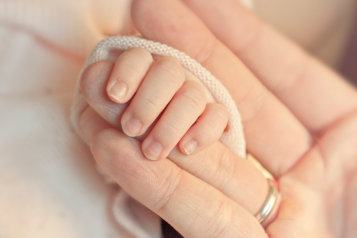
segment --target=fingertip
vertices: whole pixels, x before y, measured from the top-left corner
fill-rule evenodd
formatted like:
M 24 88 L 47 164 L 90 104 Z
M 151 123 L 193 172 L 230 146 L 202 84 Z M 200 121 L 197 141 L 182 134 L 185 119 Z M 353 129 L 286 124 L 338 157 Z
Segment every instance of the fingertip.
M 195 139 L 191 139 L 193 140 L 190 140 L 184 144 L 179 146 L 182 153 L 183 153 L 187 155 L 191 155 L 195 153 L 199 145 L 197 141 Z
M 135 137 L 140 136 L 144 133 L 141 132 L 143 127 L 143 124 L 139 119 L 131 117 L 132 118 L 127 119 L 123 115 L 122 120 L 122 127 L 123 131 L 126 135 L 130 137 Z
M 125 103 L 129 100 L 127 98 L 128 86 L 125 82 L 121 81 L 114 80 L 114 81 L 108 83 L 107 90 L 108 97 L 114 102 L 120 104 Z
M 161 158 L 167 156 L 163 156 L 164 148 L 164 146 L 159 141 L 147 139 L 142 143 L 142 149 L 143 153 L 148 160 L 155 161 L 163 159 Z

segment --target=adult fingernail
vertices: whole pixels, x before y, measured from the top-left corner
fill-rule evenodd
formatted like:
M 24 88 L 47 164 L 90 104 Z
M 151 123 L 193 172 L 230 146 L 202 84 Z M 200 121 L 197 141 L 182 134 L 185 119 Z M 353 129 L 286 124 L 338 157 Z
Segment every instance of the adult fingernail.
M 157 160 L 159 157 L 163 149 L 163 148 L 162 144 L 156 141 L 152 141 L 143 151 L 146 157 L 151 160 Z
M 130 118 L 122 127 L 124 133 L 129 136 L 132 137 L 133 137 L 137 136 L 140 131 L 142 127 L 142 124 L 140 120 L 135 118 Z
M 189 155 L 193 153 L 196 149 L 198 145 L 197 141 L 193 140 L 192 140 L 188 142 L 183 146 L 183 148 L 184 150 L 187 155 Z
M 109 96 L 119 102 L 124 102 L 128 89 L 128 88 L 127 84 L 121 81 L 115 81 L 114 83 L 109 90 Z

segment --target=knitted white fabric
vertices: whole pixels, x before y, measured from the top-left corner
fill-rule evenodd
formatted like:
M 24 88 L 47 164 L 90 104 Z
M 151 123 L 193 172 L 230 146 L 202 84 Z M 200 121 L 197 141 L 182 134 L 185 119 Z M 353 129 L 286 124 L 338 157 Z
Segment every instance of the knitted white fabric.
M 84 69 L 95 62 L 105 60 L 114 60 L 118 55 L 118 51 L 121 51 L 136 47 L 140 47 L 146 49 L 154 55 L 167 56 L 174 57 L 180 62 L 182 66 L 198 78 L 207 88 L 211 93 L 216 101 L 225 107 L 229 115 L 228 130 L 221 136 L 220 141 L 230 149 L 241 157 L 245 158 L 246 154 L 245 142 L 241 120 L 238 110 L 231 96 L 226 89 L 212 74 L 193 59 L 182 52 L 166 45 L 159 43 L 136 37 L 121 36 L 117 36 L 104 39 L 96 46 L 87 60 Z M 81 135 L 77 122 L 81 113 L 87 105 L 87 104 L 80 92 L 79 83 L 77 86 L 76 95 L 72 109 L 72 122 L 77 131 L 77 133 Z

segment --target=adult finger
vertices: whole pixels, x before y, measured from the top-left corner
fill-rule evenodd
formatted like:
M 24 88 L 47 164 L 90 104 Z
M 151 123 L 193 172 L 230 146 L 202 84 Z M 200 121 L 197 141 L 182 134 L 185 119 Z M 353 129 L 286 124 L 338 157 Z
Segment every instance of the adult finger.
M 258 169 L 250 162 L 241 158 L 229 150 L 219 142 L 215 143 L 199 153 L 187 156 L 180 153 L 176 147 L 167 157 L 181 168 L 214 187 L 231 199 L 239 204 L 251 214 L 253 215 L 257 214 L 265 202 L 268 191 L 268 183 L 262 172 Z
M 290 169 L 309 148 L 312 140 L 308 131 L 282 103 L 264 87 L 261 83 L 232 52 L 217 39 L 197 17 L 181 1 L 175 0 L 170 1 L 162 0 L 147 1 L 143 0 L 134 0 L 132 8 L 132 17 L 137 28 L 146 38 L 164 43 L 180 50 L 195 59 L 214 74 L 228 89 L 239 108 L 244 126 L 248 150 L 270 171 L 277 177 Z
M 268 184 L 262 173 L 248 161 L 241 158 L 229 150 L 218 141 L 207 149 L 197 154 L 190 156 L 186 156 L 180 152 L 177 148 L 172 151 L 168 158 L 180 167 L 191 174 L 219 190 L 228 197 L 239 204 L 253 215 L 257 213 L 265 201 L 268 190 Z M 83 74 L 81 85 L 83 94 L 90 106 L 103 118 L 104 118 L 114 127 L 121 131 L 120 120 L 124 105 L 114 103 L 108 97 L 105 91 L 106 83 L 110 74 L 106 73 L 106 69 L 112 67 L 113 63 L 104 61 L 96 63 L 88 67 Z M 141 141 L 145 138 L 145 135 L 136 139 Z M 93 129 L 89 128 L 87 134 Z M 83 122 L 88 119 L 82 119 Z M 92 135 L 98 134 L 93 132 Z
M 209 185 L 183 170 L 167 159 L 153 162 L 146 159 L 140 150 L 141 145 L 136 139 L 127 137 L 125 134 L 114 129 L 109 129 L 103 131 L 98 134 L 92 143 L 92 151 L 95 158 L 100 166 L 125 190 L 133 197 L 163 218 L 185 237 L 251 237 L 268 237 L 256 219 L 240 206 Z
M 271 91 L 284 103 L 309 130 L 319 133 L 340 118 L 357 108 L 357 92 L 338 75 L 306 53 L 292 42 L 284 37 L 258 18 L 250 11 L 234 0 L 183 0 L 202 20 L 215 35 L 219 39 L 235 53 L 263 83 Z

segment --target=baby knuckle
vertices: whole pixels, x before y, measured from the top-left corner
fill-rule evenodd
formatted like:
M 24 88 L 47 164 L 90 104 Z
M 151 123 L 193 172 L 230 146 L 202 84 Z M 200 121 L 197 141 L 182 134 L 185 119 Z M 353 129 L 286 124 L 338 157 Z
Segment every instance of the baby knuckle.
M 198 137 L 198 141 L 199 139 L 200 144 L 208 145 L 212 143 L 214 141 L 220 137 L 220 136 L 215 128 L 214 128 L 207 123 L 203 123 L 202 129 L 203 127 L 204 129 L 199 133 Z
M 148 122 L 152 120 L 153 119 L 152 116 L 156 114 L 152 112 L 158 111 L 156 110 L 160 109 L 159 101 L 154 98 L 146 97 L 141 99 L 141 103 L 136 105 L 133 110 L 133 112 L 134 116 L 141 120 L 143 122 Z
M 181 93 L 183 94 L 181 95 L 186 106 L 186 107 L 196 109 L 200 109 L 204 107 L 205 103 L 205 96 L 203 90 L 200 89 L 196 87 L 189 87 Z
M 216 108 L 214 110 L 214 114 L 219 123 L 227 123 L 228 119 L 228 113 L 226 109 L 226 108 L 219 104 L 217 104 Z
M 139 47 L 134 47 L 136 48 L 132 48 L 127 50 L 122 54 L 132 54 L 136 56 L 140 57 L 140 58 L 150 62 L 154 61 L 153 60 L 152 54 L 146 49 Z
M 162 71 L 167 77 L 167 79 L 175 81 L 183 81 L 184 77 L 184 71 L 182 67 L 178 61 L 174 58 L 169 57 L 165 57 L 157 61 L 157 66 L 158 70 Z
M 178 125 L 177 121 L 170 121 L 172 122 L 167 121 L 163 121 L 163 127 L 167 129 L 164 131 L 170 132 L 170 134 L 173 133 L 171 134 L 176 134 L 180 132 L 182 130 L 176 125 Z
M 146 105 L 142 108 L 141 109 L 149 108 L 147 110 L 149 111 L 155 108 L 158 108 L 159 107 L 158 102 L 159 101 L 154 98 L 150 97 L 146 97 L 142 99 L 143 101 L 143 105 Z
M 206 138 L 210 140 L 215 139 L 219 137 L 219 134 L 218 134 L 216 125 L 215 125 L 211 123 L 206 123 L 207 127 L 206 125 L 205 131 L 204 133 Z

